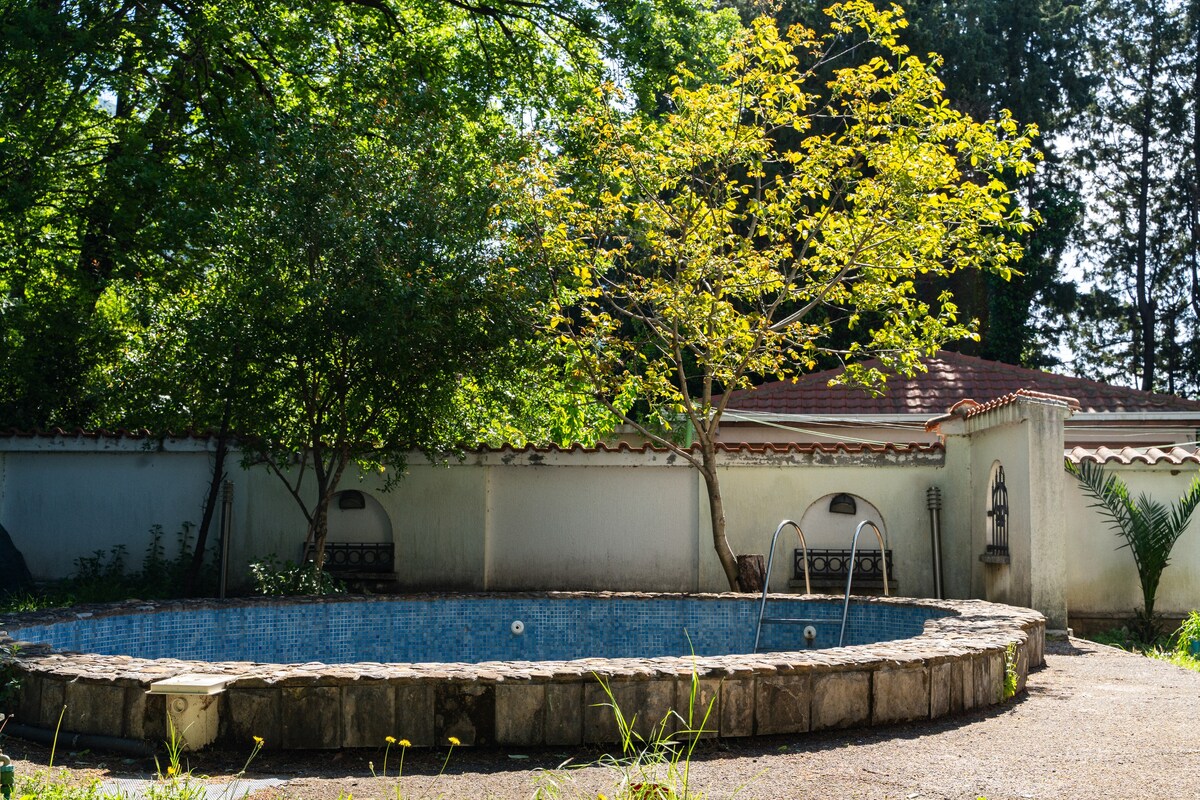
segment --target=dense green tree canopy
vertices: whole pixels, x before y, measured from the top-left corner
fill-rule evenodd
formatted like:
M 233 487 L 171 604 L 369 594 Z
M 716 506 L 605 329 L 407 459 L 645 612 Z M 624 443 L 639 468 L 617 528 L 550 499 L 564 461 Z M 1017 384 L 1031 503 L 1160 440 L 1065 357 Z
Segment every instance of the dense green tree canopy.
M 686 58 L 703 70 L 705 51 L 729 31 L 732 21 L 690 3 L 624 2 L 605 9 L 571 0 L 477 4 L 443 0 L 306 0 L 300 3 L 246 0 L 32 2 L 0 1 L 0 423 L 22 426 L 113 424 L 115 410 L 106 376 L 144 308 L 130 307 L 131 291 L 178 290 L 201 275 L 219 242 L 217 218 L 246 200 L 240 190 L 287 114 L 351 119 L 382 102 L 399 101 L 410 114 L 446 114 L 444 125 L 500 113 L 512 126 L 547 120 L 568 106 L 603 60 L 623 65 L 636 94 L 653 100 L 669 67 Z
M 519 274 L 502 265 L 493 228 L 493 168 L 527 148 L 531 130 L 551 127 L 606 65 L 619 66 L 632 93 L 654 105 L 671 67 L 684 60 L 703 73 L 737 23 L 733 14 L 711 14 L 702 4 L 633 0 L 608 6 L 564 0 L 479 4 L 449 0 L 235 0 L 43 2 L 0 0 L 0 424 L 23 427 L 62 425 L 235 429 L 285 481 L 308 519 L 310 539 L 323 538 L 325 508 L 348 464 L 387 461 L 398 468 L 414 447 L 437 453 L 464 443 L 529 435 L 567 439 L 596 416 L 588 407 L 563 408 L 564 377 L 532 336 L 530 299 L 545 286 L 534 273 Z

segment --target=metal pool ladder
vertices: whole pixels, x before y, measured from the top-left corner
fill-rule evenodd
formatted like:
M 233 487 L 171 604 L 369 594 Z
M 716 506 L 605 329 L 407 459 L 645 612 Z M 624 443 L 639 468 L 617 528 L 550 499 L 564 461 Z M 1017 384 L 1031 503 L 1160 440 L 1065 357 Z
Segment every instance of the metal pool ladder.
M 889 595 L 887 572 L 886 548 L 882 534 L 876 524 L 869 520 L 863 520 L 856 528 L 853 538 L 848 567 L 848 571 L 841 626 L 838 647 L 843 646 L 847 624 L 848 612 L 853 576 L 856 560 L 855 556 L 858 538 L 864 526 L 870 525 L 878 538 L 880 549 L 880 559 L 883 581 L 883 592 L 885 597 Z
M 805 594 L 811 594 L 811 589 L 807 547 L 804 535 L 800 527 L 795 521 L 789 519 L 781 521 L 774 533 L 771 542 L 764 579 L 764 583 L 754 643 L 753 651 L 757 653 L 763 624 L 811 624 L 817 622 L 826 622 L 831 621 L 803 618 L 765 617 L 765 611 L 769 588 L 775 548 L 779 536 L 785 527 L 789 526 L 793 527 L 798 535 L 803 552 L 803 557 L 805 584 Z
M 832 619 L 773 617 L 766 617 L 765 612 L 768 595 L 775 548 L 778 538 L 783 529 L 788 526 L 794 527 L 801 542 L 805 582 L 805 594 L 811 594 L 811 588 L 807 547 L 803 531 L 794 520 L 783 520 L 773 534 L 764 577 L 764 584 L 755 636 L 753 652 L 758 651 L 763 624 L 781 624 L 806 625 L 837 621 Z M 863 527 L 870 525 L 876 534 L 880 544 L 884 597 L 889 595 L 888 587 L 885 545 L 882 534 L 877 526 L 869 520 L 864 520 L 857 527 L 853 536 L 838 646 L 843 646 L 845 636 L 858 537 Z

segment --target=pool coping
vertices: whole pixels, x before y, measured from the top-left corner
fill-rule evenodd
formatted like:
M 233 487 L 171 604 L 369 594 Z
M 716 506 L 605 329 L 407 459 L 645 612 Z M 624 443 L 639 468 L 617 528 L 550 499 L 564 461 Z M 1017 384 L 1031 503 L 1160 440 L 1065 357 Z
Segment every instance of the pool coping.
M 150 683 L 188 672 L 233 676 L 219 700 L 220 742 L 242 747 L 260 735 L 271 749 L 329 749 L 382 746 L 386 736 L 407 739 L 417 746 L 440 746 L 453 737 L 465 745 L 535 746 L 604 743 L 620 739 L 610 704 L 638 712 L 635 728 L 645 736 L 664 718 L 669 732 L 684 727 L 689 707 L 713 708 L 702 735 L 731 737 L 805 732 L 939 717 L 1001 702 L 1009 646 L 1019 692 L 1030 670 L 1043 664 L 1045 618 L 1036 611 L 974 600 L 856 597 L 854 602 L 910 605 L 948 610 L 950 615 L 926 621 L 924 633 L 909 639 L 820 650 L 696 657 L 596 658 L 570 661 L 394 664 L 268 664 L 249 662 L 211 662 L 69 653 L 41 645 L 16 642 L 2 631 L 22 626 L 130 613 L 296 603 L 385 602 L 401 599 L 492 598 L 680 598 L 757 601 L 759 596 L 732 593 L 522 592 L 167 601 L 143 601 L 6 615 L 0 619 L 0 649 L 18 643 L 20 652 L 2 658 L 14 665 L 21 678 L 16 720 L 52 729 L 63 712 L 62 730 L 155 741 L 167 738 L 165 697 L 147 694 Z M 808 595 L 808 599 L 841 602 L 839 595 Z M 798 600 L 798 595 L 771 595 L 780 599 Z

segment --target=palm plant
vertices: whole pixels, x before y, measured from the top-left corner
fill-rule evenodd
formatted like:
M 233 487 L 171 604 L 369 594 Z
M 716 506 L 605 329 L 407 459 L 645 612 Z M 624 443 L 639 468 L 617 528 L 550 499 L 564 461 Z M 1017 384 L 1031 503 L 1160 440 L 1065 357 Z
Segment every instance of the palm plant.
M 1067 461 L 1067 470 L 1077 478 L 1085 491 L 1097 501 L 1091 505 L 1110 520 L 1111 527 L 1124 539 L 1134 558 L 1143 595 L 1143 607 L 1134 616 L 1134 632 L 1144 643 L 1152 643 L 1160 633 L 1154 610 L 1156 595 L 1162 573 L 1168 564 L 1171 551 L 1186 527 L 1194 510 L 1200 503 L 1200 477 L 1195 478 L 1182 498 L 1168 506 L 1144 494 L 1133 500 L 1126 484 L 1118 476 L 1107 474 L 1100 465 L 1092 462 L 1082 462 L 1077 465 Z

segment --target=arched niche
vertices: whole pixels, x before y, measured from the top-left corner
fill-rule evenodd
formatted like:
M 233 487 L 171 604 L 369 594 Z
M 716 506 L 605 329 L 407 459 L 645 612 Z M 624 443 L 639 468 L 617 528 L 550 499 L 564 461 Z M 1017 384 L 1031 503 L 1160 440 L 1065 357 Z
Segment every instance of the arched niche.
M 389 516 L 379 501 L 367 492 L 356 489 L 348 489 L 335 493 L 329 507 L 327 543 L 393 543 L 393 531 Z
M 887 542 L 887 529 L 882 515 L 874 505 L 861 496 L 849 492 L 827 494 L 810 504 L 799 521 L 809 548 L 849 548 L 856 528 L 864 519 L 876 524 Z M 859 537 L 859 549 L 878 549 L 878 541 L 868 526 Z M 846 498 L 853 501 L 854 513 L 841 513 L 830 510 L 832 504 L 836 508 L 844 508 Z

